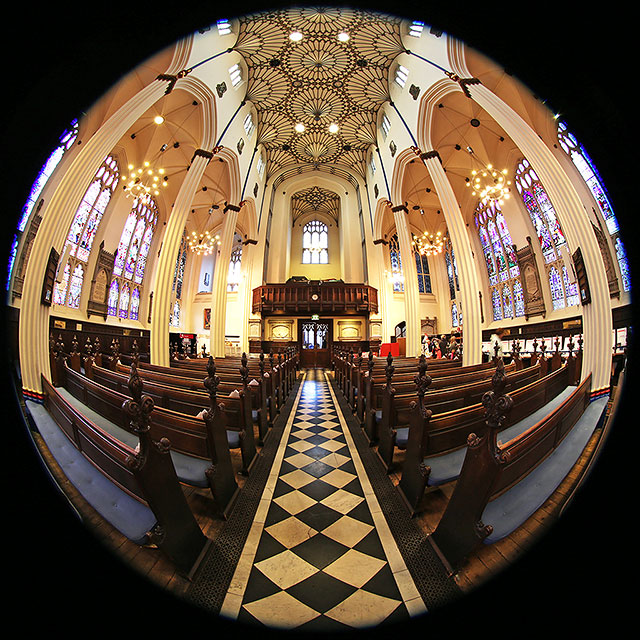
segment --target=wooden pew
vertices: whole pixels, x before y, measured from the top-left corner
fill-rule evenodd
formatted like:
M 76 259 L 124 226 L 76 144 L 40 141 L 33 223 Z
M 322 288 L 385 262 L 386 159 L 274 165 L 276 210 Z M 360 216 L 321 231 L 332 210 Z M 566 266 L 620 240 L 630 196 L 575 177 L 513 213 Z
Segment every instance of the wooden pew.
M 415 513 L 419 507 L 427 487 L 446 482 L 456 478 L 461 464 L 459 457 L 466 443 L 469 433 L 482 434 L 485 426 L 484 407 L 483 402 L 464 408 L 433 415 L 429 409 L 424 394 L 428 386 L 428 381 L 420 381 L 421 393 L 411 407 L 409 429 L 405 457 L 398 489 L 411 513 Z M 512 395 L 516 404 L 511 416 L 514 424 L 525 426 L 532 416 L 538 416 L 540 412 L 546 411 L 545 407 L 553 406 L 571 391 L 575 384 L 570 377 L 571 368 L 565 364 L 559 369 L 515 390 Z M 504 365 L 501 358 L 491 383 L 495 386 L 504 377 L 507 383 L 509 379 L 504 372 Z M 437 478 L 432 478 L 432 467 L 437 468 Z
M 415 389 L 415 377 L 427 363 L 427 359 L 421 360 L 417 368 L 412 372 L 406 371 L 398 376 L 395 369 L 393 358 L 389 355 L 387 359 L 383 378 L 379 376 L 369 376 L 365 377 L 362 413 L 362 423 L 365 433 L 371 444 L 377 444 L 379 437 L 379 423 L 382 417 L 385 399 L 384 394 L 389 392 L 392 387 L 391 380 L 399 393 L 407 392 Z M 429 369 L 432 387 L 436 389 L 452 388 L 458 385 L 467 384 L 480 380 L 487 379 L 492 375 L 495 367 L 495 363 L 487 363 L 480 365 L 471 365 L 467 367 L 459 367 L 455 369 Z M 507 368 L 515 371 L 515 365 L 511 364 Z
M 281 371 L 273 362 L 273 357 L 270 361 L 271 365 L 270 371 L 265 371 L 265 361 L 262 353 L 257 363 L 249 363 L 249 376 L 260 383 L 260 398 L 255 400 L 255 408 L 261 411 L 261 437 L 266 437 L 267 427 L 271 427 L 280 410 L 280 399 L 283 395 L 280 389 L 282 388 Z M 201 364 L 185 367 L 167 367 L 145 363 L 141 363 L 140 368 L 143 376 L 146 371 L 154 372 L 166 376 L 173 376 L 183 379 L 182 384 L 188 386 L 187 380 L 192 378 L 198 386 L 203 374 L 203 368 Z M 216 361 L 216 368 L 223 380 L 227 381 L 234 380 L 239 383 L 239 367 L 232 364 L 225 358 L 223 363 Z
M 219 400 L 225 404 L 225 420 L 226 430 L 235 432 L 229 434 L 229 442 L 238 446 L 241 452 L 242 466 L 240 473 L 246 476 L 257 454 L 254 429 L 251 413 L 250 392 L 247 385 L 239 392 L 234 385 L 219 383 L 217 389 Z M 193 417 L 199 417 L 205 409 L 209 408 L 209 400 L 202 379 L 198 388 L 182 388 L 172 385 L 171 382 L 163 383 L 162 379 L 148 379 L 144 371 L 138 370 L 139 375 L 145 382 L 145 389 L 154 400 L 158 409 L 163 409 Z M 93 381 L 107 388 L 120 393 L 126 393 L 127 379 L 123 365 L 118 365 L 118 371 L 112 371 L 97 367 L 92 369 Z M 233 397 L 235 391 L 238 397 Z
M 202 382 L 204 370 L 195 371 L 183 376 L 177 375 L 173 369 L 156 367 L 148 368 L 143 365 L 139 369 L 139 373 L 144 380 L 155 385 L 164 394 L 158 405 L 163 407 L 195 416 L 206 401 Z M 249 437 L 254 431 L 254 425 L 258 427 L 258 439 L 261 445 L 269 425 L 267 412 L 262 405 L 265 401 L 262 397 L 265 386 L 260 384 L 254 377 L 249 383 L 249 372 L 247 366 L 241 365 L 237 371 L 220 373 L 214 360 L 220 383 L 218 387 L 218 393 L 228 398 L 227 407 L 234 407 L 236 397 L 242 401 L 242 423 Z M 91 375 L 101 375 L 103 380 L 109 377 L 105 370 L 96 369 Z M 116 372 L 124 373 L 127 369 L 122 365 L 117 365 Z M 253 434 L 254 443 L 246 442 L 255 450 L 255 434 Z
M 138 446 L 132 447 L 122 443 L 89 420 L 63 399 L 49 380 L 42 376 L 42 384 L 45 397 L 44 406 L 27 401 L 31 415 L 51 453 L 74 486 L 97 511 L 126 537 L 141 545 L 154 544 L 167 556 L 181 574 L 191 579 L 211 541 L 204 534 L 198 525 L 181 489 L 170 454 L 171 444 L 166 438 L 155 439 L 149 428 L 149 417 L 153 409 L 153 402 L 146 396 L 141 395 L 141 385 L 133 385 L 133 397 L 126 400 L 124 409 L 129 417 L 131 431 L 135 433 Z
M 191 416 L 157 406 L 150 420 L 151 435 L 156 439 L 167 438 L 172 444 L 171 454 L 180 481 L 187 485 L 210 489 L 217 513 L 223 517 L 227 517 L 233 506 L 239 490 L 230 453 L 230 447 L 240 447 L 240 432 L 229 428 L 227 421 L 230 414 L 225 404 L 217 401 L 215 386 L 213 395 L 209 394 L 209 408 L 202 411 L 202 417 Z M 123 407 L 128 398 L 127 394 L 106 387 L 70 369 L 63 362 L 63 372 L 54 385 L 67 391 L 67 402 L 75 401 L 79 411 L 95 415 L 94 422 L 100 421 L 103 427 L 124 442 L 130 441 L 129 421 Z M 209 379 L 216 380 L 213 363 L 203 384 L 208 389 L 212 383 Z
M 378 428 L 378 447 L 377 452 L 387 471 L 391 471 L 395 447 L 405 449 L 406 445 L 412 405 L 417 399 L 415 381 L 409 393 L 407 385 L 399 389 L 390 381 L 382 390 L 382 413 Z M 437 415 L 478 405 L 481 401 L 483 394 L 492 387 L 492 379 L 487 376 L 468 383 L 445 387 L 428 394 L 425 400 L 434 420 Z M 514 391 L 534 382 L 541 378 L 541 370 L 538 365 L 517 371 L 514 365 L 508 365 L 504 367 L 505 374 L 510 373 L 509 378 L 510 390 Z M 426 368 L 418 374 L 416 379 L 426 375 Z M 430 377 L 429 388 L 433 387 L 433 381 Z
M 518 527 L 544 503 L 576 463 L 593 432 L 601 425 L 606 413 L 607 397 L 590 402 L 591 378 L 590 373 L 575 390 L 557 409 L 523 433 L 503 444 L 497 442 L 497 436 L 516 405 L 509 395 L 498 389 L 488 394 L 484 401 L 486 409 L 486 427 L 481 434 L 471 433 L 468 438 L 465 458 L 461 473 L 443 516 L 429 540 L 445 563 L 450 573 L 455 572 L 467 556 L 481 543 L 490 544 L 508 535 Z

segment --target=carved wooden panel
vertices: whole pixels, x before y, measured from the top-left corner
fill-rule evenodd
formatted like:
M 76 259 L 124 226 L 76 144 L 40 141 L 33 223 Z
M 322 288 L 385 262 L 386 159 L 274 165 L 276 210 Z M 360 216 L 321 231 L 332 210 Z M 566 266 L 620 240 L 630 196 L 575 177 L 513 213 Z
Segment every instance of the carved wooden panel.
M 611 254 L 605 235 L 601 229 L 592 223 L 593 228 L 604 262 L 607 278 L 610 297 L 620 297 L 620 289 Z
M 522 284 L 526 318 L 537 315 L 545 315 L 546 311 L 543 295 L 543 291 L 536 260 L 530 237 L 527 237 L 527 245 L 520 249 L 516 249 L 516 254 L 520 271 L 522 275 Z
M 87 316 L 96 315 L 101 316 L 106 320 L 108 313 L 108 298 L 115 260 L 115 255 L 104 250 L 104 243 L 101 243 L 94 271 L 87 308 Z

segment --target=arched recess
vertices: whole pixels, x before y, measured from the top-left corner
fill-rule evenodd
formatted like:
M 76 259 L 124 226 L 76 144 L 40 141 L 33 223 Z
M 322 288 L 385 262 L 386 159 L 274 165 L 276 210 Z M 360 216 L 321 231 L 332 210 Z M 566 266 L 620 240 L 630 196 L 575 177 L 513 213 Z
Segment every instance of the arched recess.
M 228 167 L 229 177 L 229 203 L 239 207 L 242 190 L 242 179 L 238 157 L 234 151 L 226 147 L 221 147 L 215 151 L 216 158 L 224 161 Z
M 461 88 L 458 84 L 447 78 L 444 78 L 433 84 L 423 95 L 420 100 L 417 122 L 416 133 L 416 138 L 422 152 L 433 150 L 433 145 L 431 137 L 432 125 L 436 110 L 440 102 L 446 95 L 456 92 L 461 92 Z
M 211 150 L 215 142 L 217 133 L 217 117 L 216 98 L 208 86 L 196 77 L 187 76 L 183 78 L 180 78 L 176 84 L 176 89 L 180 89 L 190 94 L 201 103 L 202 109 L 202 132 L 200 144 L 200 148 L 204 150 Z
M 196 78 L 187 76 L 176 83 L 177 88 L 192 95 L 201 105 L 200 144 L 195 150 L 189 167 L 180 186 L 167 222 L 155 274 L 154 300 L 152 308 L 150 334 L 150 357 L 152 363 L 167 366 L 169 362 L 169 340 L 168 321 L 171 311 L 171 286 L 178 251 L 184 230 L 204 175 L 212 158 L 212 147 L 217 136 L 216 113 L 216 99 L 208 87 Z
M 426 91 L 420 102 L 418 115 L 417 138 L 420 145 L 421 157 L 432 181 L 435 192 L 447 226 L 447 232 L 453 246 L 460 281 L 460 304 L 464 318 L 463 331 L 463 365 L 478 364 L 482 358 L 480 292 L 479 280 L 469 235 L 464 218 L 460 210 L 460 197 L 455 192 L 443 165 L 437 148 L 433 146 L 432 132 L 440 103 L 446 96 L 455 92 L 462 92 L 460 85 L 445 77 L 433 85 Z

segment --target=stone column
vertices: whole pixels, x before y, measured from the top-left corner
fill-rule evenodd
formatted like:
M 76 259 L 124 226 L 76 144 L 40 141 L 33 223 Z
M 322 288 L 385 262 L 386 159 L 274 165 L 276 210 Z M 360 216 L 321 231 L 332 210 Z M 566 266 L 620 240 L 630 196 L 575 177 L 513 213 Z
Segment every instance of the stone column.
M 220 249 L 216 259 L 215 268 L 212 281 L 210 340 L 210 353 L 216 358 L 225 356 L 225 335 L 226 315 L 227 283 L 229 264 L 238 214 L 240 210 L 239 206 L 227 203 L 224 210 L 225 217 L 220 236 Z
M 79 152 L 61 179 L 56 190 L 42 212 L 42 221 L 34 241 L 26 270 L 21 305 L 19 331 L 19 344 L 23 389 L 37 396 L 42 394 L 41 373 L 50 378 L 48 344 L 50 307 L 41 303 L 43 280 L 51 248 L 56 248 L 61 253 L 70 226 L 86 189 L 104 160 L 127 131 L 142 115 L 166 93 L 168 88 L 166 78 L 159 78 L 141 90 L 111 116 L 103 126 L 88 140 L 83 144 Z
M 406 331 L 406 356 L 411 357 L 417 357 L 421 352 L 421 326 L 419 305 L 420 301 L 419 296 L 416 265 L 410 230 L 407 220 L 408 210 L 404 204 L 392 208 L 400 249 L 404 279 L 404 296 Z
M 249 319 L 252 312 L 252 286 L 253 264 L 257 252 L 254 239 L 244 243 L 242 254 L 242 278 L 239 289 L 239 293 L 242 297 L 242 316 L 241 345 L 241 350 L 248 354 L 249 352 Z
M 171 303 L 172 281 L 178 252 L 186 223 L 194 196 L 199 186 L 205 170 L 213 155 L 212 152 L 197 149 L 194 154 L 192 161 L 181 186 L 167 223 L 156 270 L 154 300 L 151 317 L 150 338 L 150 355 L 151 363 L 162 366 L 169 366 L 170 362 L 169 351 L 169 320 L 171 312 Z
M 591 294 L 591 302 L 582 306 L 583 328 L 583 353 L 582 378 L 592 372 L 592 391 L 609 389 L 610 383 L 612 315 L 605 266 L 591 223 L 575 189 L 552 152 L 524 120 L 510 107 L 480 83 L 467 86 L 472 99 L 479 105 L 497 122 L 523 153 L 541 181 L 554 207 L 572 253 L 579 247 L 583 257 Z
M 440 158 L 436 151 L 430 151 L 420 155 L 434 183 L 435 190 L 438 194 L 447 226 L 448 234 L 453 246 L 457 266 L 463 317 L 463 366 L 477 364 L 482 361 L 482 339 L 481 312 L 478 292 L 480 288 L 470 242 L 465 223 L 460 212 L 459 206 L 454 192 L 442 166 Z

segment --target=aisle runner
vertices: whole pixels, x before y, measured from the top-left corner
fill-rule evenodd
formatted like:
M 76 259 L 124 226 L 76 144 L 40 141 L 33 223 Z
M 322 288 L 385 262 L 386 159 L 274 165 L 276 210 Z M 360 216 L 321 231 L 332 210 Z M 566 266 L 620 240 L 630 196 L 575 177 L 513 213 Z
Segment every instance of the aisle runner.
M 308 371 L 300 388 L 243 552 L 220 613 L 239 621 L 276 627 L 326 631 L 370 626 L 386 622 L 398 622 L 424 612 L 425 608 L 389 530 L 348 430 L 323 371 Z

